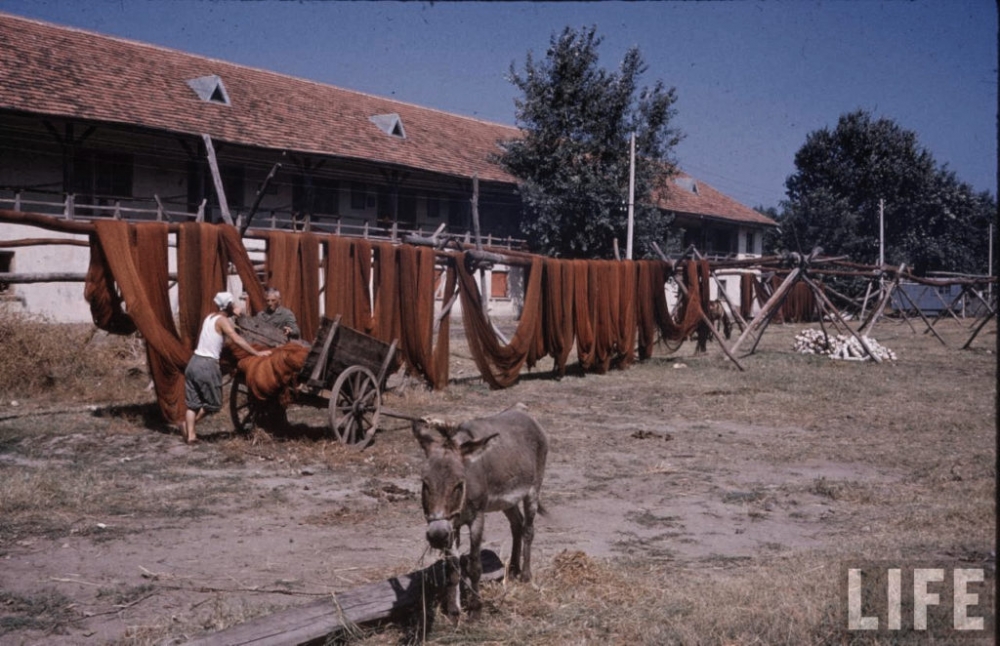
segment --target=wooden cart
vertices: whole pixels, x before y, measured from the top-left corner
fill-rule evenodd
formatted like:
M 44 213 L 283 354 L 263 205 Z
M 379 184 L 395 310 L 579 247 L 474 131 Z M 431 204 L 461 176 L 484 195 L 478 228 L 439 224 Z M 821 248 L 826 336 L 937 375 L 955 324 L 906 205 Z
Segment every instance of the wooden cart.
M 385 381 L 399 366 L 396 356 L 397 341 L 386 343 L 341 324 L 339 316 L 334 320 L 323 317 L 318 333 L 292 390 L 294 403 L 327 408 L 329 415 L 328 423 L 334 437 L 342 443 L 364 448 L 370 443 L 378 427 Z M 230 415 L 237 432 L 248 432 L 258 425 L 272 428 L 286 424 L 285 408 L 279 401 L 262 401 L 253 396 L 242 373 L 236 372 L 231 386 L 229 406 Z M 250 320 L 237 321 L 243 335 L 252 343 L 262 343 L 273 347 L 282 344 L 281 336 L 253 326 Z

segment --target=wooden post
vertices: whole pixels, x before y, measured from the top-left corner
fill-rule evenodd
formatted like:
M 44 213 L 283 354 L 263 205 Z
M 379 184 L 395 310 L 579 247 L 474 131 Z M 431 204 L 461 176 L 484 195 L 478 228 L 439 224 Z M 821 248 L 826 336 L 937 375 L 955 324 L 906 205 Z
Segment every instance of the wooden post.
M 991 309 L 990 311 L 975 328 L 972 334 L 965 344 L 962 347 L 962 349 L 968 349 L 976 337 L 989 321 L 997 316 L 997 312 L 995 309 Z
M 898 287 L 901 275 L 905 268 L 905 263 L 900 265 L 894 279 L 885 290 L 878 304 L 872 311 L 868 319 L 859 330 L 859 334 L 867 336 L 870 332 L 874 325 L 881 316 L 890 299 L 892 293 L 896 287 Z
M 256 193 L 254 201 L 247 216 L 240 229 L 241 238 L 249 227 L 252 220 L 261 202 L 270 183 L 273 179 L 278 171 L 282 166 L 281 162 L 276 162 L 267 175 Z
M 718 333 L 714 326 L 702 310 L 701 315 L 701 320 L 709 329 L 713 336 L 718 342 L 726 356 L 735 364 L 740 371 L 746 371 L 743 367 L 732 353 L 727 349 L 723 340 Z M 675 274 L 671 273 L 670 276 L 678 287 L 679 291 L 687 297 L 687 289 Z M 673 264 L 666 256 L 655 242 L 652 245 L 654 249 L 660 256 L 663 261 L 670 263 L 672 267 Z
M 287 609 L 186 642 L 190 646 L 297 646 L 316 643 L 328 643 L 327 638 L 362 624 L 406 616 L 421 610 L 421 603 L 425 603 L 428 611 L 433 609 L 435 599 L 446 580 L 445 561 L 439 560 L 428 568 L 380 582 L 369 584 L 304 605 Z M 482 569 L 481 581 L 497 580 L 503 578 L 505 569 L 497 554 L 484 549 L 481 553 Z
M 207 134 L 202 135 L 205 145 L 206 153 L 213 179 L 217 196 L 219 201 L 220 210 L 223 220 L 226 224 L 233 225 L 233 221 L 231 217 L 214 148 L 211 137 Z
M 914 309 L 923 321 L 927 327 L 925 331 L 930 331 L 943 345 L 947 345 L 943 339 L 934 329 L 933 325 L 929 322 L 919 307 L 912 299 L 904 289 L 899 289 L 900 293 L 903 297 Z
M 475 249 L 482 252 L 483 248 L 478 207 L 479 193 L 479 183 L 478 174 L 473 175 L 473 192 L 471 200 L 471 212 L 475 237 Z M 483 313 L 488 316 L 489 312 L 490 291 L 489 277 L 485 269 L 480 266 L 479 273 L 481 298 Z
M 761 328 L 761 334 L 775 311 L 782 303 L 793 285 L 797 282 L 802 271 L 800 267 L 795 267 L 788 275 L 779 287 L 775 290 L 756 317 L 748 325 L 734 345 L 729 350 L 735 355 L 739 347 L 757 328 Z
M 157 205 L 157 221 L 163 221 L 165 217 L 165 209 L 161 200 L 157 193 L 153 195 L 154 199 Z

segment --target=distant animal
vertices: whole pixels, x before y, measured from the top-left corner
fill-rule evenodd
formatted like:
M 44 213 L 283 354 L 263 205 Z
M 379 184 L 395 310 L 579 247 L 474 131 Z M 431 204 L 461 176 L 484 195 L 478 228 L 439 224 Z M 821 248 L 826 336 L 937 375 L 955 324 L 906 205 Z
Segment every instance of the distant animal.
M 726 340 L 730 340 L 731 336 L 733 324 L 726 307 L 722 300 L 717 299 L 710 301 L 708 311 L 705 313 L 718 331 L 721 323 Z
M 528 414 L 517 408 L 511 408 L 492 416 L 470 420 L 456 426 L 433 420 L 413 420 L 412 431 L 427 456 L 422 475 L 422 505 L 427 524 L 426 537 L 430 547 L 447 552 L 448 575 L 443 597 L 444 612 L 455 622 L 461 613 L 459 560 L 458 555 L 460 527 L 469 526 L 470 546 L 468 569 L 471 591 L 468 608 L 476 616 L 482 605 L 479 593 L 479 582 L 482 572 L 480 554 L 486 512 L 503 511 L 510 523 L 512 543 L 508 573 L 525 581 L 531 580 L 531 547 L 534 535 L 534 518 L 540 510 L 539 498 L 548 452 L 547 437 L 536 421 Z

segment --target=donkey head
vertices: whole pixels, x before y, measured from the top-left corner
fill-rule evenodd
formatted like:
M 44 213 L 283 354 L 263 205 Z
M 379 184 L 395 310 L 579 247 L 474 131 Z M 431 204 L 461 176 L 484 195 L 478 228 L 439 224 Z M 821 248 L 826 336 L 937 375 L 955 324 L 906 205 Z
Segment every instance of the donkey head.
M 443 550 L 449 548 L 455 538 L 467 500 L 467 468 L 480 457 L 496 434 L 481 438 L 473 438 L 464 432 L 459 433 L 457 427 L 443 422 L 424 419 L 413 421 L 412 432 L 423 449 L 427 458 L 422 475 L 422 506 L 428 524 L 426 536 L 431 548 Z

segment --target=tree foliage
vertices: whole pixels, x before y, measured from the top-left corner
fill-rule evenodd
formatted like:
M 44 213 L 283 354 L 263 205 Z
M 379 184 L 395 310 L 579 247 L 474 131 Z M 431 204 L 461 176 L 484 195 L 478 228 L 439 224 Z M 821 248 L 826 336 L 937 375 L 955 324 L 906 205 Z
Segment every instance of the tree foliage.
M 675 90 L 658 81 L 651 87 L 639 87 L 639 78 L 647 69 L 637 48 L 629 50 L 615 73 L 598 67 L 598 47 L 601 41 L 594 28 L 578 32 L 567 27 L 560 34 L 552 36 L 544 59 L 537 62 L 529 51 L 521 73 L 511 64 L 509 79 L 523 95 L 515 100 L 516 118 L 524 136 L 504 143 L 498 162 L 519 180 L 519 189 L 525 209 L 522 228 L 535 251 L 555 256 L 578 258 L 611 257 L 615 238 L 624 249 L 626 242 L 631 133 L 636 133 L 636 159 L 634 215 L 634 256 L 649 255 L 651 242 L 668 243 L 672 218 L 656 209 L 651 200 L 652 191 L 673 171 L 669 157 L 681 134 L 669 124 L 674 116 Z
M 987 193 L 976 193 L 945 167 L 940 167 L 926 150 L 919 145 L 916 135 L 886 118 L 873 118 L 870 113 L 861 110 L 842 115 L 835 129 L 823 129 L 810 133 L 795 157 L 796 172 L 786 180 L 787 200 L 782 203 L 780 245 L 788 249 L 806 251 L 819 244 L 828 255 L 848 255 L 853 261 L 876 264 L 879 256 L 879 219 L 880 199 L 884 207 L 885 263 L 895 265 L 905 262 L 912 271 L 921 275 L 931 270 L 986 274 L 988 225 L 996 211 L 995 199 Z

